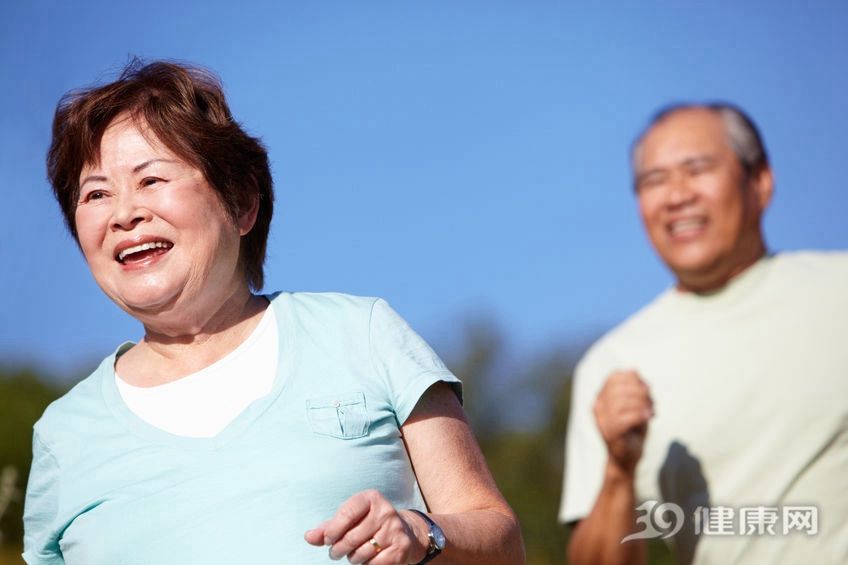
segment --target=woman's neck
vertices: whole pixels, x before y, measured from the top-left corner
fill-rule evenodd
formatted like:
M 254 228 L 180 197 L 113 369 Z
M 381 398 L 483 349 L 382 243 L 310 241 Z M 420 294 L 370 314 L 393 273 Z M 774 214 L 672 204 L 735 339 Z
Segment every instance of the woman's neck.
M 237 348 L 257 326 L 268 303 L 264 297 L 253 295 L 245 287 L 242 292 L 236 292 L 221 302 L 220 307 L 210 312 L 189 313 L 180 325 L 157 326 L 154 322 L 145 324 L 145 335 L 143 340 L 119 358 L 116 368 L 124 381 L 137 386 L 154 386 L 173 381 L 198 371 L 218 361 Z

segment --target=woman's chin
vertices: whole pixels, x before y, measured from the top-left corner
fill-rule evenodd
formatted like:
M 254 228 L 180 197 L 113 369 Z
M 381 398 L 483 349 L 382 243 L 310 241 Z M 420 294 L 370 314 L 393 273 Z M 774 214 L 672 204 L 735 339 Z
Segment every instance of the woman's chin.
M 157 288 L 146 288 L 142 289 L 135 289 L 109 295 L 115 303 L 129 314 L 134 317 L 154 315 L 158 313 L 170 310 L 179 295 L 177 291 Z

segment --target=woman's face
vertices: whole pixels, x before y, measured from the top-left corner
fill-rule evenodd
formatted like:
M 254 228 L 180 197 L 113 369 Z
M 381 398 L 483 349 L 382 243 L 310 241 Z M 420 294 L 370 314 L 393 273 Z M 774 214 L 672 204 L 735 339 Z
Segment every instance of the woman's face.
M 181 307 L 215 309 L 240 288 L 246 287 L 245 277 L 238 265 L 240 237 L 252 227 L 252 222 L 232 220 L 200 171 L 182 160 L 158 141 L 146 125 L 120 116 L 105 131 L 101 141 L 100 162 L 84 166 L 80 176 L 80 195 L 75 218 L 81 248 L 97 283 L 114 302 L 132 315 L 145 321 L 156 315 L 178 313 Z

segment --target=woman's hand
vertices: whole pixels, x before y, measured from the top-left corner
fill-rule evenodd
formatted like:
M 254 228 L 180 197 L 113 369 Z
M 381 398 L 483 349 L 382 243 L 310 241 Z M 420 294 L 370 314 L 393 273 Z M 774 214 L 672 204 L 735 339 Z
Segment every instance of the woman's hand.
M 523 565 L 525 561 L 522 540 L 517 518 L 499 492 L 470 429 L 457 397 L 447 383 L 439 382 L 428 388 L 402 427 L 404 441 L 430 516 L 440 527 L 447 541 L 436 562 L 445 565 Z M 305 534 L 306 541 L 314 545 L 329 545 L 331 558 L 339 559 L 347 555 L 351 563 L 367 563 L 371 565 L 388 565 L 417 563 L 424 559 L 429 543 L 429 525 L 419 516 L 407 510 L 397 510 L 376 490 L 357 493 L 341 505 L 334 517 Z
M 426 529 L 422 530 L 423 521 L 413 513 L 405 510 L 399 511 L 377 490 L 368 490 L 356 494 L 343 503 L 332 518 L 305 533 L 306 542 L 316 546 L 329 545 L 329 556 L 335 560 L 346 556 L 351 564 L 367 563 L 371 565 L 404 565 L 421 561 L 425 557 L 427 546 Z M 423 540 L 419 537 L 423 532 Z

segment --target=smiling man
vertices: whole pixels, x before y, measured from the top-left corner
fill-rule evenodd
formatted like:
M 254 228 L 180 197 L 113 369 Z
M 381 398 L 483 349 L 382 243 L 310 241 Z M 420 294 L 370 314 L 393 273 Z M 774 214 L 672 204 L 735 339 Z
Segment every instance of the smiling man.
M 848 254 L 808 252 L 768 254 L 761 224 L 775 185 L 765 149 L 755 124 L 740 110 L 730 105 L 676 105 L 659 113 L 637 139 L 632 152 L 635 191 L 642 220 L 651 243 L 676 279 L 676 285 L 602 338 L 577 366 L 568 434 L 566 468 L 560 521 L 574 525 L 568 552 L 570 563 L 645 563 L 645 539 L 662 537 L 671 542 L 681 563 L 848 563 L 848 347 Z

